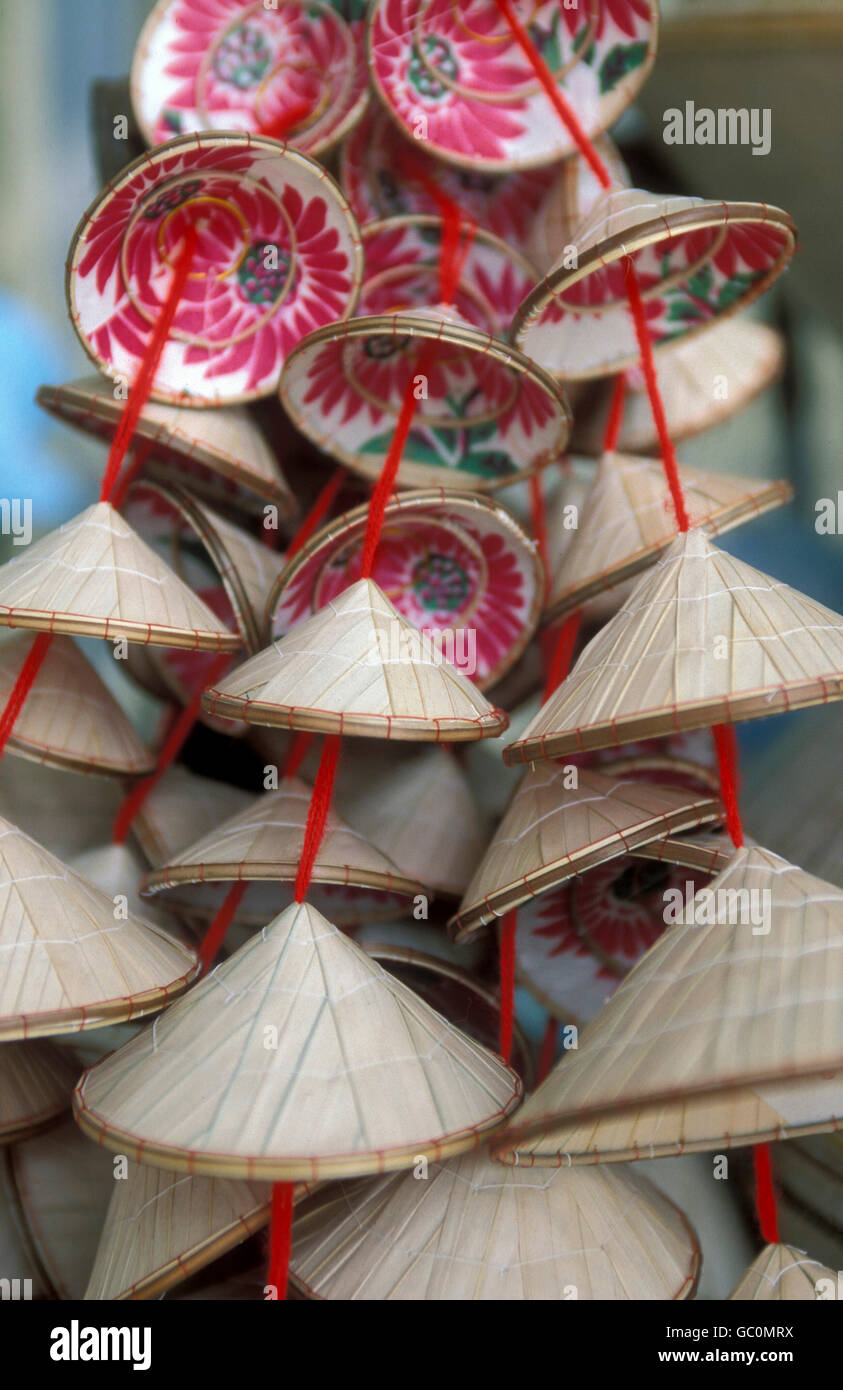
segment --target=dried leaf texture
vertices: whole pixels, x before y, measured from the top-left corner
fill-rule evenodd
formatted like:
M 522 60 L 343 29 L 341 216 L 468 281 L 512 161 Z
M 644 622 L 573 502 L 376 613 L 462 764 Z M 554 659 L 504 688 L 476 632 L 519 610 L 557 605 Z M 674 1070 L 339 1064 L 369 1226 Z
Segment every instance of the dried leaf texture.
M 177 1285 L 264 1226 L 269 1219 L 271 1192 L 270 1185 L 186 1175 L 132 1163 L 126 1179 L 115 1183 L 85 1298 L 89 1300 L 151 1299 Z
M 407 1301 L 560 1300 L 572 1297 L 572 1286 L 578 1299 L 637 1300 L 690 1298 L 694 1290 L 701 1260 L 696 1239 L 679 1210 L 642 1176 L 617 1169 L 544 1172 L 501 1168 L 484 1154 L 469 1154 L 442 1164 L 431 1164 L 423 1182 L 405 1173 L 328 1186 L 305 1203 L 295 1220 L 291 1272 L 295 1282 L 316 1298 L 346 1301 Z
M 593 484 L 581 507 L 583 518 L 554 576 L 547 617 L 558 617 L 649 567 L 679 533 L 661 462 L 611 453 L 600 458 Z M 680 476 L 691 526 L 701 526 L 710 534 L 718 534 L 789 500 L 793 492 L 788 483 L 722 475 L 682 466 Z
M 156 1010 L 186 988 L 196 972 L 195 956 L 163 931 L 136 917 L 117 919 L 115 902 L 10 823 L 0 821 L 0 1040 L 78 1031 L 141 1016 Z
M 837 1298 L 838 1277 L 836 1273 L 792 1246 L 771 1244 L 766 1246 L 750 1266 L 729 1297 L 730 1301 L 816 1301 L 821 1292 L 825 1297 Z
M 768 851 L 755 847 L 736 851 L 730 866 L 684 908 L 689 920 L 671 925 L 629 973 L 605 1007 L 580 1035 L 578 1050 L 569 1052 L 532 1096 L 499 1144 L 503 1161 L 522 1163 L 592 1162 L 653 1156 L 837 1127 L 843 1104 L 843 891 L 807 874 Z M 715 908 L 714 924 L 703 922 Z
M 209 712 L 254 723 L 316 731 L 429 741 L 472 740 L 499 735 L 507 725 L 506 715 L 489 704 L 467 677 L 446 660 L 430 639 L 401 616 L 372 580 L 360 580 L 313 616 L 241 666 L 205 694 L 203 703 Z
M 152 772 L 155 759 L 141 742 L 124 713 L 92 665 L 71 639 L 54 635 L 35 680 L 17 718 L 7 746 L 9 752 L 58 768 L 109 775 L 133 776 Z M 0 644 L 0 709 L 5 707 L 18 676 L 35 640 L 35 635 L 19 633 Z
M 570 877 L 668 833 L 672 829 L 688 829 L 717 818 L 719 804 L 711 797 L 683 789 L 608 776 L 588 769 L 577 768 L 577 787 L 566 787 L 566 767 L 552 763 L 532 768 L 523 778 L 449 928 L 458 941 L 466 939 L 485 924 Z
M 67 1052 L 42 1039 L 24 1042 L 9 1042 L 0 1047 L 0 1144 L 13 1143 L 36 1132 L 56 1120 L 69 1109 L 73 1089 L 80 1071 Z
M 222 627 L 212 612 L 129 526 L 109 503 L 100 501 L 8 561 L 0 570 L 0 625 L 187 648 L 233 652 L 242 644 L 239 635 Z
M 504 761 L 513 765 L 714 724 L 755 718 L 843 697 L 843 617 L 716 548 L 698 528 L 676 538 L 650 572 L 643 576 L 625 604 L 584 649 L 569 676 L 543 706 L 520 740 L 504 749 Z
M 355 1175 L 410 1166 L 415 1155 L 444 1156 L 476 1146 L 513 1108 L 521 1095 L 518 1079 L 496 1057 L 451 1026 L 306 904 L 292 906 L 214 971 L 152 1027 L 88 1072 L 73 1097 L 78 1124 L 106 1146 L 172 1170 L 239 1178 L 293 1181 Z
M 180 765 L 173 765 L 147 797 L 132 823 L 132 830 L 149 862 L 155 867 L 172 861 L 186 847 L 252 804 L 254 798 L 244 789 L 201 776 Z
M 153 456 L 177 470 L 196 463 L 274 503 L 283 517 L 295 515 L 297 506 L 270 447 L 245 408 L 233 406 L 208 410 L 188 409 L 151 401 L 145 404 L 135 432 L 140 439 L 154 444 Z M 114 396 L 114 383 L 101 375 L 91 375 L 58 387 L 40 386 L 35 398 L 40 406 L 64 421 L 94 435 L 113 438 L 125 403 Z

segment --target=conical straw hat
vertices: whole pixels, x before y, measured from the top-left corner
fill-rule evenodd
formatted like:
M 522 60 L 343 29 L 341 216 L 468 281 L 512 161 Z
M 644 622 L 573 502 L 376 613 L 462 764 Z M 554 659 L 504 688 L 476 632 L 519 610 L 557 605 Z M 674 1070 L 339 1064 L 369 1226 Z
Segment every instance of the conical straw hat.
M 610 453 L 599 460 L 594 481 L 581 509 L 582 521 L 555 572 L 544 619 L 556 619 L 603 590 L 611 588 L 649 567 L 679 532 L 661 462 Z M 788 483 L 759 480 L 682 467 L 679 474 L 691 526 L 701 526 L 710 534 L 718 534 L 791 499 L 793 490 Z
M 72 1093 L 80 1070 L 66 1051 L 44 1040 L 9 1042 L 0 1046 L 0 1144 L 15 1143 L 47 1126 L 69 1110 Z
M 187 998 L 124 1047 L 88 1072 L 74 1095 L 77 1122 L 101 1143 L 161 1167 L 201 1174 L 289 1181 L 356 1175 L 410 1166 L 415 1155 L 445 1156 L 476 1146 L 517 1104 L 521 1087 L 514 1074 L 489 1052 L 451 1027 L 306 903 L 292 906 L 195 987 Z
M 192 486 L 249 511 L 260 510 L 260 498 L 274 503 L 282 517 L 295 516 L 298 507 L 272 450 L 246 408 L 233 406 L 213 410 L 201 411 L 150 401 L 145 404 L 135 429 L 135 437 L 155 446 L 151 452 L 157 466 L 164 469 L 176 480 L 184 477 Z M 40 386 L 35 401 L 55 417 L 87 433 L 110 440 L 114 436 L 126 402 L 115 397 L 115 386 L 107 377 L 91 375 L 58 387 Z
M 484 825 L 467 779 L 453 757 L 444 748 L 429 748 L 399 761 L 371 780 L 359 780 L 345 792 L 341 784 L 337 792 L 337 802 L 350 825 L 390 858 L 405 874 L 436 892 L 458 897 L 463 894 L 485 848 Z
M 223 628 L 209 608 L 155 555 L 109 503 L 100 501 L 5 563 L 0 570 L 0 625 L 197 649 L 234 651 L 242 644 L 239 635 Z
M 639 356 L 634 321 L 628 305 L 624 269 L 624 258 L 632 258 L 645 309 L 652 345 L 656 349 L 703 330 L 751 302 L 769 287 L 791 258 L 796 244 L 795 226 L 787 213 L 765 204 L 714 202 L 699 198 L 657 195 L 637 189 L 612 189 L 596 201 L 572 239 L 578 253 L 572 266 L 569 248 L 559 247 L 559 260 L 519 307 L 510 330 L 513 343 L 546 369 L 569 380 L 609 375 L 638 364 Z
M 371 577 L 400 612 L 421 630 L 440 629 L 453 630 L 473 664 L 472 679 L 481 691 L 499 681 L 519 660 L 536 628 L 544 597 L 545 575 L 537 545 L 506 508 L 495 499 L 476 493 L 443 492 L 441 488 L 398 492 L 388 501 Z M 369 508 L 365 504 L 330 521 L 297 551 L 275 584 L 267 604 L 273 638 L 282 635 L 298 622 L 315 612 L 359 577 Z
M 169 768 L 161 780 L 148 795 L 132 822 L 132 832 L 150 864 L 156 867 L 170 862 L 189 845 L 254 802 L 254 797 L 245 789 L 198 775 L 179 763 Z
M 5 1188 L 8 1199 L 13 1208 L 16 1224 L 49 1290 L 47 1297 L 63 1300 L 79 1300 L 83 1296 L 104 1221 L 114 1177 L 113 1158 L 88 1142 L 69 1118 L 61 1124 L 6 1150 Z
M 147 1299 L 156 1297 L 186 1279 L 267 1224 L 270 1214 L 271 1187 L 264 1184 L 170 1173 L 162 1169 L 131 1163 L 125 1180 L 114 1182 L 105 1223 L 85 1296 L 87 1300 Z
M 457 940 L 463 940 L 489 922 L 570 877 L 675 829 L 687 829 L 718 817 L 718 803 L 710 796 L 666 786 L 624 780 L 583 768 L 577 769 L 577 787 L 566 787 L 567 768 L 555 764 L 536 767 L 525 775 L 448 928 Z
M 625 605 L 586 646 L 569 675 L 541 709 L 520 740 L 504 749 L 504 761 L 512 765 L 718 723 L 750 719 L 843 697 L 843 617 L 716 548 L 697 527 L 673 540 L 655 566 L 640 579 Z
M 277 791 L 262 794 L 241 811 L 178 854 L 173 861 L 147 875 L 143 891 L 156 894 L 179 885 L 269 881 L 274 885 L 295 880 L 301 858 L 312 789 L 296 777 L 283 778 Z M 347 884 L 413 895 L 423 892 L 422 884 L 403 873 L 394 863 L 330 808 L 310 879 L 314 883 Z M 278 893 L 273 891 L 271 902 L 278 903 Z M 189 894 L 181 893 L 182 900 L 189 902 Z
M 90 662 L 70 638 L 54 636 L 36 678 L 16 720 L 7 747 L 9 752 L 53 767 L 107 775 L 140 775 L 152 771 L 156 759 L 142 744 L 130 722 Z M 35 638 L 34 634 L 19 633 L 0 643 L 0 708 L 4 708 Z
M 302 23 L 282 6 L 271 3 L 245 11 L 240 3 L 196 7 L 187 0 L 158 0 L 142 29 L 133 55 L 130 84 L 133 111 L 147 144 L 153 147 L 172 136 L 174 126 L 184 133 L 218 128 L 243 130 L 258 135 L 284 129 L 283 139 L 294 147 L 315 156 L 327 153 L 359 122 L 370 100 L 364 41 L 365 9 L 313 10 Z
M 173 281 L 173 264 L 189 227 L 196 228 L 197 242 L 190 273 L 152 383 L 152 396 L 175 405 L 213 406 L 237 404 L 273 394 L 284 358 L 296 340 L 354 310 L 363 267 L 357 224 L 336 184 L 321 165 L 275 140 L 232 131 L 179 136 L 147 152 L 116 174 L 83 215 L 72 239 L 67 259 L 66 294 L 71 321 L 89 358 L 112 379 L 134 382 Z
M 129 492 L 125 512 L 130 522 L 151 546 L 188 583 L 187 574 L 182 572 L 183 559 L 193 560 L 192 550 L 198 540 L 230 603 L 243 640 L 250 650 L 258 651 L 267 637 L 265 612 L 269 593 L 283 567 L 283 557 L 257 540 L 246 531 L 176 484 L 145 479 Z M 172 517 L 160 516 L 160 501 L 172 509 Z
M 249 722 L 322 732 L 428 741 L 462 741 L 498 736 L 507 726 L 506 714 L 491 707 L 469 679 L 448 661 L 429 638 L 402 617 L 372 580 L 360 580 L 263 652 L 245 662 L 202 698 L 208 712 Z
M 422 374 L 426 393 L 414 401 L 413 422 L 402 454 L 397 483 L 408 487 L 493 491 L 547 466 L 563 455 L 572 417 L 559 382 L 522 353 L 461 317 L 449 306 L 436 306 L 361 316 L 321 329 L 302 339 L 287 358 L 280 380 L 280 399 L 293 423 L 314 443 L 366 479 L 377 479 L 383 470 L 407 389 Z
M 717 828 L 707 827 L 698 836 L 684 833 L 672 834 L 639 847 L 634 851 L 635 857 L 653 860 L 705 873 L 718 873 L 727 867 L 734 854 L 733 842 L 726 832 Z
M 820 1297 L 834 1299 L 838 1297 L 838 1274 L 792 1246 L 780 1244 L 769 1244 L 758 1255 L 729 1296 L 729 1301 L 815 1301 Z
M 670 926 L 629 974 L 571 1051 L 531 1097 L 499 1145 L 504 1161 L 547 1163 L 604 1161 L 739 1144 L 838 1126 L 843 1104 L 843 891 L 807 874 L 768 851 L 756 848 L 737 850 L 730 866 L 683 908 L 685 920 Z
M 497 5 L 470 9 L 445 3 L 420 10 L 414 0 L 375 0 L 367 32 L 369 69 L 376 94 L 407 137 L 419 136 L 419 111 L 425 116 L 421 146 L 437 158 L 466 169 L 477 176 L 551 164 L 573 154 L 578 143 L 564 123 Z M 613 125 L 646 81 L 655 60 L 658 31 L 658 6 L 653 0 L 619 8 L 605 4 L 586 6 L 541 6 L 526 21 L 537 20 L 532 35 L 540 56 L 551 70 L 563 100 L 574 107 L 582 130 L 590 138 Z
M 577 151 L 563 161 L 532 220 L 526 246 L 527 253 L 542 275 L 549 272 L 558 259 L 562 248 L 571 244 L 584 219 L 604 190 L 587 160 Z M 629 187 L 631 179 L 618 149 L 607 135 L 603 135 L 593 142 L 595 150 L 610 175 L 614 188 Z
M 0 979 L 0 1040 L 84 1030 L 154 1012 L 187 987 L 198 969 L 193 955 L 161 930 L 135 917 L 118 918 L 114 902 L 10 823 L 0 819 L 0 956 L 5 964 Z
M 312 1296 L 329 1300 L 439 1301 L 603 1299 L 612 1300 L 687 1299 L 694 1294 L 701 1259 L 696 1238 L 681 1212 L 641 1175 L 618 1170 L 552 1172 L 506 1170 L 483 1154 L 468 1154 L 444 1163 L 430 1164 L 424 1182 L 404 1173 L 331 1185 L 307 1200 L 295 1218 L 291 1272 L 295 1282 Z
M 682 340 L 663 349 L 658 360 L 658 383 L 670 436 L 676 443 L 720 424 L 739 412 L 778 378 L 784 366 L 785 351 L 783 334 L 765 324 L 743 319 L 724 319 L 702 336 Z M 639 369 L 627 371 L 623 414 L 617 446 L 623 451 L 646 452 L 658 447 L 658 438 L 644 379 Z M 607 382 L 596 382 L 583 401 L 578 401 L 571 447 L 576 451 L 594 455 L 601 453 L 613 390 Z

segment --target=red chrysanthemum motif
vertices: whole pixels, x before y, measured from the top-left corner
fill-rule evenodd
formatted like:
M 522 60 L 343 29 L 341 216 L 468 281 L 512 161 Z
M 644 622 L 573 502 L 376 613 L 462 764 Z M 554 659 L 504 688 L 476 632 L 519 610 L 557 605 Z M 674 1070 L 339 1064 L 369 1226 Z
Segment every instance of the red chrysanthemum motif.
M 509 92 L 534 81 L 532 70 L 514 39 L 491 43 L 487 40 L 501 35 L 501 16 L 495 4 L 485 0 L 467 7 L 455 5 L 452 0 L 433 0 L 426 6 L 419 47 L 408 40 L 413 34 L 418 10 L 414 0 L 389 0 L 375 12 L 372 48 L 376 75 L 400 119 L 411 129 L 421 113 L 426 118 L 429 141 L 466 157 L 502 160 L 506 153 L 505 142 L 524 134 L 525 126 L 516 116 L 527 104 L 509 99 Z M 498 95 L 506 108 L 466 95 L 473 90 L 488 96 Z M 458 82 L 459 90 L 448 84 Z
M 305 198 L 292 181 L 286 181 L 279 199 L 266 180 L 254 178 L 259 167 L 253 150 L 213 145 L 179 150 L 172 158 L 151 162 L 136 172 L 129 184 L 100 205 L 87 229 L 74 283 L 80 325 L 98 356 L 110 365 L 118 349 L 140 360 L 171 284 L 172 267 L 188 223 L 198 230 L 197 248 L 159 375 L 176 372 L 178 360 L 186 367 L 204 367 L 200 380 L 237 376 L 237 396 L 254 394 L 273 383 L 290 348 L 305 334 L 344 315 L 352 292 L 352 267 L 337 226 L 331 225 L 327 200 L 320 194 Z M 92 279 L 101 302 L 86 307 L 87 282 Z
M 715 267 L 729 279 L 737 272 L 743 270 L 756 273 L 769 270 L 781 256 L 787 243 L 787 235 L 781 227 L 766 225 L 760 223 L 731 226 L 723 244 L 714 257 Z
M 342 129 L 367 89 L 363 19 L 347 23 L 340 7 L 320 0 L 288 0 L 276 8 L 264 7 L 251 0 L 176 0 L 156 26 L 152 54 L 138 67 L 140 109 L 148 112 L 156 141 L 163 142 L 174 134 L 209 128 L 247 130 L 255 133 L 284 134 L 303 150 L 321 149 L 342 134 Z
M 648 860 L 623 855 L 595 868 L 546 895 L 536 905 L 534 935 L 548 942 L 550 959 L 569 953 L 593 959 L 595 978 L 616 983 L 659 937 L 664 929 L 665 892 L 674 888 L 686 894 L 686 884 L 693 883 L 692 893 L 709 883 L 709 876 Z
M 597 0 L 597 8 L 598 12 L 596 30 L 596 36 L 598 40 L 603 38 L 609 19 L 624 36 L 631 38 L 635 36 L 639 28 L 636 19 L 649 23 L 650 19 L 650 6 L 646 0 Z M 578 23 L 577 6 L 572 10 L 562 9 L 570 30 L 574 33 Z

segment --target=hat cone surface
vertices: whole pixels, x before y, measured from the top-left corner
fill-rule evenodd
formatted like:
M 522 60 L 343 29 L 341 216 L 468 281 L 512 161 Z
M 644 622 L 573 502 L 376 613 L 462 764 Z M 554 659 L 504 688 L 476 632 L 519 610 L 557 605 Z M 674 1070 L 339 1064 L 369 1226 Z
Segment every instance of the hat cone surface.
M 554 577 L 546 616 L 555 617 L 647 568 L 679 533 L 661 462 L 610 453 L 599 460 L 594 482 L 582 506 L 582 519 Z M 679 473 L 691 526 L 702 526 L 710 535 L 725 531 L 788 500 L 793 491 L 786 482 L 777 483 L 681 467 Z
M 73 1097 L 78 1124 L 106 1146 L 172 1170 L 287 1181 L 343 1176 L 407 1167 L 419 1153 L 447 1155 L 475 1146 L 516 1105 L 521 1089 L 517 1077 L 484 1048 L 463 1035 L 386 972 L 307 903 L 294 904 L 202 981 L 179 1006 L 87 1074 Z
M 497 736 L 507 725 L 506 715 L 491 706 L 462 672 L 445 660 L 430 638 L 401 616 L 372 580 L 361 579 L 315 614 L 241 666 L 205 694 L 203 703 L 209 712 L 250 722 L 315 731 L 432 741 L 469 740 Z
M 291 1271 L 294 1281 L 315 1297 L 336 1300 L 415 1301 L 554 1300 L 570 1298 L 573 1285 L 578 1299 L 682 1299 L 692 1295 L 699 1266 L 698 1243 L 679 1211 L 643 1177 L 618 1170 L 545 1171 L 504 1169 L 484 1155 L 468 1154 L 441 1164 L 430 1164 L 425 1182 L 405 1173 L 332 1185 L 308 1200 L 295 1219 Z
M 790 1245 L 770 1244 L 765 1247 L 749 1267 L 730 1295 L 730 1301 L 816 1301 L 819 1296 L 837 1298 L 838 1274 Z
M 519 741 L 503 750 L 506 763 L 527 762 L 713 724 L 754 718 L 843 697 L 843 617 L 716 548 L 698 527 L 673 540 L 653 569 L 643 576 L 622 608 L 584 649 L 570 674 L 540 710 Z
M 148 400 L 135 427 L 135 435 L 155 446 L 150 452 L 159 466 L 167 466 L 174 478 L 189 477 L 192 486 L 202 485 L 202 490 L 226 496 L 223 486 L 214 483 L 214 477 L 239 486 L 237 504 L 254 511 L 257 496 L 273 502 L 284 516 L 296 515 L 297 506 L 273 453 L 248 411 L 244 407 L 232 406 L 210 410 L 195 410 Z M 36 393 L 36 402 L 55 417 L 90 434 L 110 440 L 115 433 L 126 402 L 115 397 L 115 385 L 102 375 L 92 375 L 57 387 L 41 386 Z
M 843 1108 L 843 891 L 807 874 L 768 851 L 755 847 L 737 850 L 730 866 L 692 899 L 625 979 L 570 1052 L 522 1108 L 513 1131 L 496 1145 L 507 1162 L 591 1162 L 683 1151 L 834 1126 Z
M 11 559 L 0 570 L 0 621 L 2 625 L 172 646 L 224 651 L 237 650 L 241 637 L 221 626 L 212 611 L 157 557 L 108 502 L 97 503 Z
M 14 1142 L 39 1130 L 69 1110 L 73 1088 L 78 1077 L 79 1069 L 67 1052 L 44 1040 L 9 1042 L 0 1047 L 0 1144 Z
M 566 768 L 555 764 L 537 766 L 525 775 L 449 926 L 459 941 L 487 922 L 578 873 L 628 851 L 630 847 L 667 834 L 670 829 L 690 828 L 718 816 L 717 802 L 709 796 L 677 788 L 609 776 L 587 769 L 577 768 L 577 787 L 566 788 Z
M 161 1008 L 168 999 L 184 990 L 197 971 L 194 955 L 163 931 L 135 917 L 120 918 L 113 900 L 65 865 L 11 823 L 0 818 L 0 1040 L 76 1031 L 141 1016 Z
M 264 794 L 175 857 L 171 863 L 147 877 L 145 887 L 153 892 L 182 883 L 295 879 L 302 854 L 312 789 L 296 777 L 287 777 L 276 792 Z M 358 885 L 412 893 L 421 892 L 421 883 L 401 873 L 396 865 L 343 820 L 336 812 L 329 808 L 312 875 L 312 881 Z
M 8 751 L 60 768 L 112 775 L 139 775 L 153 771 L 155 757 L 144 747 L 124 713 L 88 659 L 70 638 L 55 636 L 51 642 L 34 683 L 16 719 L 8 744 Z M 4 709 L 35 639 L 33 634 L 19 633 L 0 643 L 0 707 Z
M 175 764 L 169 768 L 156 786 L 149 793 L 132 822 L 132 831 L 150 864 L 157 866 L 172 862 L 180 852 L 216 827 L 253 803 L 254 797 L 245 789 L 196 774 L 181 764 Z
M 134 1163 L 129 1165 L 127 1179 L 113 1183 L 112 1195 L 85 1298 L 89 1300 L 152 1298 L 178 1284 L 265 1225 L 269 1218 L 271 1190 L 268 1185 L 217 1178 L 192 1176 Z

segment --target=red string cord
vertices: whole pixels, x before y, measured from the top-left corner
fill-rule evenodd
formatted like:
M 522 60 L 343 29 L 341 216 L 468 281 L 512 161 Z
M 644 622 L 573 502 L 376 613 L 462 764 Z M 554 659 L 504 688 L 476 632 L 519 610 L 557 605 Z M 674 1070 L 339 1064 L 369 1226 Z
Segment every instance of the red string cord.
M 2 758 L 5 748 L 27 696 L 30 692 L 49 649 L 52 639 L 52 633 L 38 633 L 22 665 L 0 718 L 0 758 Z
M 285 760 L 282 771 L 282 777 L 292 777 L 296 775 L 313 741 L 314 733 L 307 731 L 298 731 L 292 741 Z
M 626 384 L 625 373 L 621 372 L 616 376 L 603 441 L 603 453 L 614 452 L 616 448 L 622 423 L 625 402 Z
M 508 1064 L 511 1058 L 514 1022 L 515 952 L 515 938 L 517 923 L 517 912 L 510 909 L 500 920 L 500 982 L 501 986 L 500 1005 L 499 1053 Z
M 331 798 L 341 741 L 339 735 L 328 735 L 325 740 L 308 812 L 301 858 L 294 887 L 294 898 L 297 903 L 303 902 L 310 882 L 316 857 L 323 835 Z
M 465 240 L 460 254 L 461 231 L 465 216 L 458 203 L 445 192 L 409 149 L 401 153 L 399 161 L 402 171 L 415 177 L 435 203 L 443 225 L 439 263 L 440 303 L 451 304 L 458 287 L 464 263 L 476 232 L 476 223 L 472 217 L 465 221 Z
M 239 881 L 234 883 L 228 891 L 216 915 L 202 940 L 199 951 L 199 958 L 202 976 L 210 969 L 222 945 L 229 927 L 239 906 L 248 885 L 245 881 Z
M 724 807 L 727 830 L 736 848 L 743 847 L 744 839 L 738 801 L 738 788 L 739 784 L 737 742 L 734 728 L 731 724 L 713 726 L 712 731 L 714 738 L 718 761 L 721 790 L 721 797 Z
M 276 1289 L 278 1300 L 286 1299 L 292 1242 L 292 1228 L 294 1183 L 274 1183 L 272 1191 L 268 1275 L 267 1284 Z
M 290 558 L 297 553 L 316 530 L 329 511 L 342 488 L 346 475 L 343 467 L 337 467 L 318 494 L 313 504 L 286 549 L 286 559 Z
M 197 247 L 198 235 L 195 227 L 189 224 L 186 228 L 182 244 L 174 262 L 173 275 L 168 293 L 157 319 L 132 386 L 110 449 L 102 484 L 100 501 L 108 501 L 117 480 L 124 457 L 130 445 L 142 410 L 149 397 L 158 367 L 172 327 L 181 297 L 185 288 Z
M 194 691 L 188 703 L 177 717 L 158 755 L 155 769 L 152 774 L 140 780 L 127 795 L 118 810 L 113 827 L 113 842 L 120 845 L 124 842 L 133 821 L 149 795 L 177 756 L 193 727 L 200 710 L 203 692 L 208 686 L 212 686 L 222 674 L 231 658 L 229 654 L 220 654 L 212 664 L 201 686 Z
M 779 1231 L 776 1198 L 768 1143 L 754 1145 L 753 1152 L 756 1189 L 756 1203 L 758 1219 L 762 1237 L 767 1244 L 779 1244 Z
M 111 495 L 111 501 L 115 508 L 120 509 L 130 488 L 145 464 L 155 449 L 155 442 L 151 440 L 136 440 L 132 453 L 131 459 L 122 476 L 116 482 Z
M 548 668 L 542 702 L 546 702 L 568 674 L 581 621 L 582 610 L 578 609 L 568 614 L 560 627 L 552 659 Z
M 553 75 L 542 57 L 536 49 L 526 30 L 519 20 L 509 0 L 496 0 L 497 6 L 555 109 L 581 153 L 604 188 L 611 188 L 611 179 L 607 169 L 581 125 L 574 111 L 559 88 Z

